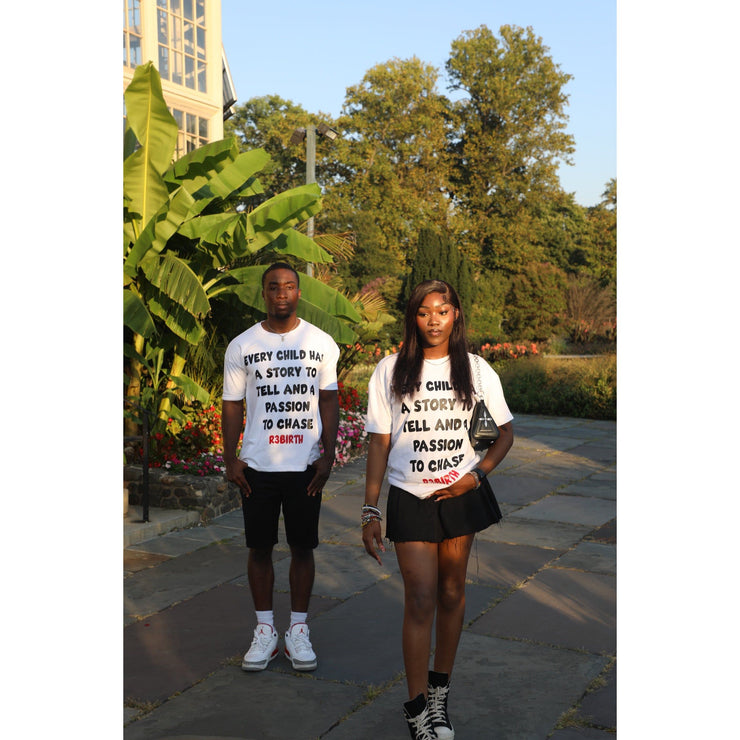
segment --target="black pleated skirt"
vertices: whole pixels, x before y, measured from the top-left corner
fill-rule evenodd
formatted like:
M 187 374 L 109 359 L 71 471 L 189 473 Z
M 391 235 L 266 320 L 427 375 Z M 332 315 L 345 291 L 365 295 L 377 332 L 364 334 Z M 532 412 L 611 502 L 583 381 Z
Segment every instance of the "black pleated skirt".
M 444 540 L 475 533 L 483 530 L 502 519 L 502 514 L 492 488 L 487 478 L 483 478 L 479 488 L 454 498 L 441 501 L 430 499 L 422 499 L 404 490 L 392 485 L 388 493 L 386 536 L 392 542 L 421 541 L 438 543 Z

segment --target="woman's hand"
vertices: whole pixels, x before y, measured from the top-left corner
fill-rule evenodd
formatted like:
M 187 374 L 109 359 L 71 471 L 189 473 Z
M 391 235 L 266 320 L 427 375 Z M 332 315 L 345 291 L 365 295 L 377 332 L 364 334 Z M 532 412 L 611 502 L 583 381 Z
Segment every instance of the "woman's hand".
M 362 528 L 362 539 L 366 552 L 374 558 L 381 566 L 382 564 L 378 551 L 385 552 L 385 548 L 382 542 L 381 527 L 379 520 L 374 520 Z M 377 543 L 377 549 L 376 551 L 375 543 Z
M 463 476 L 453 484 L 444 488 L 438 490 L 431 494 L 430 498 L 440 501 L 456 497 L 475 489 L 478 485 L 477 478 L 474 474 L 468 473 Z

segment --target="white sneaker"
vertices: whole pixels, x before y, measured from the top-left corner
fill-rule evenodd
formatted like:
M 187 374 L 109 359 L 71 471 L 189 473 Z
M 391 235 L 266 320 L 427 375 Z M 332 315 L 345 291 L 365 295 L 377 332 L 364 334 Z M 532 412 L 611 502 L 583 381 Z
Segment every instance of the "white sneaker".
M 259 623 L 255 629 L 252 643 L 248 651 L 244 656 L 241 667 L 246 671 L 260 671 L 265 669 L 270 661 L 275 658 L 278 653 L 278 632 L 269 624 Z
M 309 629 L 306 623 L 295 623 L 285 634 L 285 655 L 291 662 L 292 666 L 295 670 L 306 671 L 310 671 L 316 669 L 317 665 L 317 659 L 312 647 L 309 637 Z

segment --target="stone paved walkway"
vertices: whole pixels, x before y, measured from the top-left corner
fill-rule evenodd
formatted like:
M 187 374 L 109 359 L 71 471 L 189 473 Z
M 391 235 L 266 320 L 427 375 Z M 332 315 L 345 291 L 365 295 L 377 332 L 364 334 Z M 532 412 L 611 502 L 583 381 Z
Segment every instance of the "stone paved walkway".
M 310 674 L 296 673 L 281 655 L 262 673 L 241 672 L 240 659 L 250 642 L 255 616 L 245 575 L 246 555 L 240 510 L 221 516 L 208 526 L 180 529 L 139 541 L 132 516 L 126 525 L 129 544 L 124 553 L 124 740 L 315 740 L 355 740 L 408 737 L 400 706 L 407 699 L 400 642 L 404 590 L 392 550 L 385 554 L 382 568 L 363 552 L 358 522 L 364 489 L 364 459 L 335 472 L 325 490 L 316 560 L 317 573 L 309 617 L 319 668 Z M 616 718 L 616 424 L 609 422 L 519 415 L 514 422 L 516 441 L 505 461 L 490 478 L 505 520 L 478 535 L 469 564 L 465 620 L 452 685 L 449 708 L 458 740 L 500 738 L 507 740 L 606 740 L 615 736 Z M 282 534 L 275 552 L 277 629 L 283 632 L 289 615 L 288 554 Z M 172 512 L 153 510 L 152 521 L 173 516 Z

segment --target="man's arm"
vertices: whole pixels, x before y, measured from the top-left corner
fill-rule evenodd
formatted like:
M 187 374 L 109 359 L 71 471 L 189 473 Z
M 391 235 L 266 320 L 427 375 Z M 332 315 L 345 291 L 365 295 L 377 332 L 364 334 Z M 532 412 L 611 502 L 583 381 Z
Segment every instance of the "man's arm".
M 334 463 L 339 421 L 339 406 L 337 390 L 319 390 L 319 398 L 318 402 L 322 428 L 321 440 L 324 454 L 314 462 L 316 473 L 309 484 L 307 491 L 311 496 L 321 492 L 330 475 Z
M 251 490 L 244 474 L 247 464 L 242 460 L 238 458 L 236 450 L 240 435 L 244 428 L 244 401 L 232 401 L 222 400 L 222 433 L 224 449 L 223 454 L 227 480 L 234 482 L 243 490 L 246 495 L 250 494 Z

